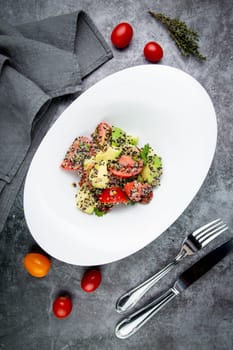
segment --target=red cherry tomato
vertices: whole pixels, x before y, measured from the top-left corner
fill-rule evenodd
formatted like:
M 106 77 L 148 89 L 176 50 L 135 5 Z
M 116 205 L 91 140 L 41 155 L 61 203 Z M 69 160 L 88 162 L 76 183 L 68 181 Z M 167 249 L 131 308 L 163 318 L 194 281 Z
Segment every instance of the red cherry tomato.
M 118 187 L 110 187 L 112 188 L 107 188 L 103 190 L 101 194 L 99 196 L 99 201 L 104 204 L 111 204 L 124 203 L 128 201 L 128 200 L 124 192 Z
M 111 34 L 111 38 L 112 44 L 116 47 L 120 49 L 127 47 L 131 41 L 133 36 L 133 30 L 132 26 L 129 23 L 125 22 L 121 22 L 123 23 L 119 23 L 113 30 Z
M 161 46 L 156 42 L 151 41 L 146 44 L 144 48 L 144 55 L 147 60 L 154 63 L 158 62 L 162 59 L 163 55 L 163 50 Z
M 96 269 L 92 269 L 87 271 L 86 271 L 83 276 L 81 282 L 81 288 L 86 292 L 92 292 L 96 290 L 99 286 L 101 282 L 102 279 L 100 270 Z
M 68 296 L 60 296 L 54 301 L 53 306 L 53 312 L 56 317 L 62 319 L 60 318 L 65 318 L 71 313 L 72 309 L 72 302 L 70 297 Z

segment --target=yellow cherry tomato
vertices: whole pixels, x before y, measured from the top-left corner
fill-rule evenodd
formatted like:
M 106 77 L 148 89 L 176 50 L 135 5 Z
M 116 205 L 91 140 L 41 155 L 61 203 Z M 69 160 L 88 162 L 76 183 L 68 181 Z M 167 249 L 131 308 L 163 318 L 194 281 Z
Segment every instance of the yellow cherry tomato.
M 24 257 L 23 264 L 24 262 L 24 266 L 27 272 L 34 277 L 38 277 L 39 278 L 43 277 L 47 275 L 49 271 L 51 266 L 51 262 L 45 255 L 38 253 L 29 253 Z

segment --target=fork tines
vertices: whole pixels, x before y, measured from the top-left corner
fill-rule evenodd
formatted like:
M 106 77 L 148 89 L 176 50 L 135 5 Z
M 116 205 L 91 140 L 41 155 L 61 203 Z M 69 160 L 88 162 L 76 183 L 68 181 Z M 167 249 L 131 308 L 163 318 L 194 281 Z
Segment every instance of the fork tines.
M 222 220 L 218 218 L 218 219 L 215 220 L 203 226 L 192 233 L 192 236 L 200 243 L 202 247 L 206 246 L 207 244 L 219 235 L 228 229 L 228 225 L 224 224 Z

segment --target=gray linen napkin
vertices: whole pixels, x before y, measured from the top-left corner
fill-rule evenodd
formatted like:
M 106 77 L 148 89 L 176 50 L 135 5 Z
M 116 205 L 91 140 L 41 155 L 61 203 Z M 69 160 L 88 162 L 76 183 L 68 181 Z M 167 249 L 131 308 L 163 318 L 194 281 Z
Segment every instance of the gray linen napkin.
M 32 157 L 42 138 L 49 127 L 57 108 L 61 101 L 61 96 L 82 91 L 82 79 L 113 57 L 112 52 L 90 17 L 84 11 L 78 11 L 74 13 L 49 18 L 36 22 L 28 23 L 15 27 L 1 21 L 0 26 L 0 231 L 2 230 L 16 195 L 23 181 Z

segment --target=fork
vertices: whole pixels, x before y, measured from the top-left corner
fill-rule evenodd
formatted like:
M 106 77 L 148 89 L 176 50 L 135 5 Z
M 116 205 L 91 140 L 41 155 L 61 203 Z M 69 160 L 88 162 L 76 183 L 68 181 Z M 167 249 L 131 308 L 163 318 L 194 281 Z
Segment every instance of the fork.
M 161 270 L 131 290 L 121 296 L 118 300 L 116 304 L 116 312 L 123 313 L 129 310 L 131 310 L 144 295 L 148 291 L 163 277 L 179 262 L 185 257 L 194 254 L 208 244 L 214 239 L 222 233 L 228 229 L 227 225 L 223 223 L 224 222 L 219 218 L 199 228 L 185 238 L 182 244 L 181 248 L 179 252 L 172 262 L 170 263 Z

